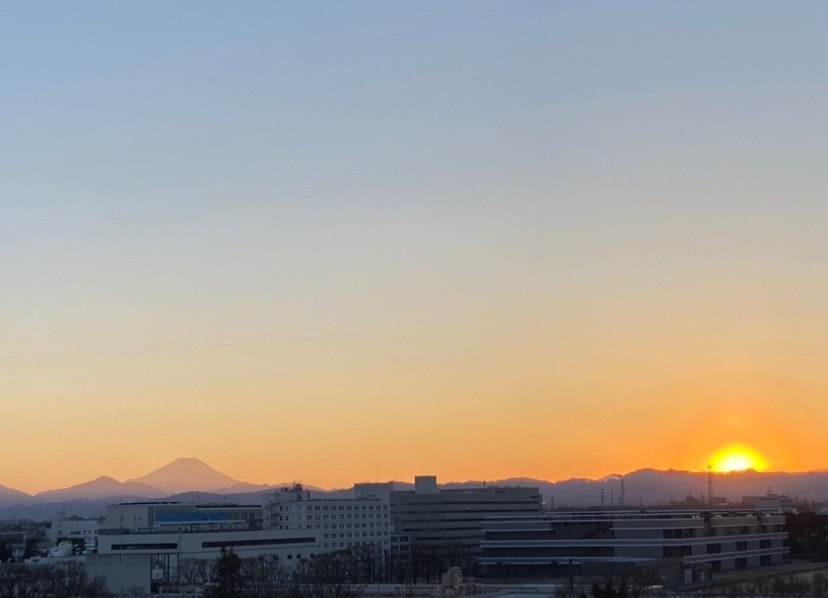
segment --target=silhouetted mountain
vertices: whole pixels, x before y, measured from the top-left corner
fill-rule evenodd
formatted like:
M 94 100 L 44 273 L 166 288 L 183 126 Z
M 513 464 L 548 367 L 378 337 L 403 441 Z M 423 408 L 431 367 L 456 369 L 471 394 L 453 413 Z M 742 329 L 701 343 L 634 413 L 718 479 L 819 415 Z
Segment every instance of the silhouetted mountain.
M 34 500 L 41 502 L 58 502 L 79 499 L 95 499 L 119 497 L 123 500 L 133 500 L 138 496 L 151 498 L 164 496 L 160 489 L 142 483 L 123 483 L 108 476 L 101 476 L 96 479 L 66 488 L 41 492 L 34 496 Z
M 293 484 L 257 485 L 244 483 L 225 475 L 197 459 L 189 458 L 177 460 L 143 477 L 121 482 L 106 476 L 67 488 L 42 492 L 33 497 L 24 492 L 0 485 L 0 519 L 47 519 L 57 514 L 99 516 L 104 513 L 106 505 L 125 500 L 147 500 L 160 499 L 191 503 L 215 503 L 260 504 L 265 494 Z M 828 471 L 791 473 L 746 471 L 735 473 L 713 475 L 713 494 L 735 502 L 746 496 L 762 496 L 770 491 L 806 501 L 822 501 L 828 499 Z M 574 478 L 555 482 L 528 478 L 512 478 L 490 481 L 452 482 L 440 485 L 444 488 L 469 488 L 485 486 L 538 486 L 546 502 L 552 497 L 556 507 L 596 507 L 602 505 L 602 489 L 604 506 L 618 505 L 622 497 L 620 475 L 612 474 L 599 479 Z M 708 473 L 671 470 L 640 469 L 623 475 L 625 506 L 665 504 L 671 501 L 681 502 L 689 495 L 697 499 L 707 496 Z M 353 489 L 326 490 L 305 485 L 313 497 L 351 497 Z M 412 489 L 412 483 L 394 481 L 396 490 Z M 164 488 L 179 489 L 178 493 L 172 494 Z
M 602 505 L 602 489 L 604 506 L 618 505 L 622 498 L 620 478 L 624 479 L 624 498 L 626 506 L 664 504 L 683 501 L 689 494 L 697 499 L 703 497 L 706 501 L 708 473 L 677 470 L 642 469 L 622 475 L 612 474 L 599 479 L 573 478 L 554 482 L 529 478 L 511 478 L 487 481 L 450 482 L 441 484 L 441 488 L 471 488 L 485 486 L 529 486 L 538 487 L 546 502 L 551 496 L 556 507 L 597 507 Z M 806 501 L 822 501 L 828 499 L 828 471 L 790 473 L 745 471 L 724 474 L 720 473 L 713 474 L 713 489 L 715 495 L 737 502 L 746 496 L 764 496 L 770 491 Z M 398 490 L 413 488 L 411 484 L 394 482 L 394 488 Z
M 227 489 L 232 488 L 238 489 L 243 486 L 252 486 L 224 474 L 213 468 L 197 458 L 186 457 L 177 459 L 170 463 L 144 476 L 126 481 L 127 484 L 133 483 L 142 484 L 161 489 L 167 494 L 184 491 L 222 492 Z
M 736 502 L 747 496 L 764 496 L 770 491 L 806 501 L 822 501 L 828 499 L 828 472 L 800 472 L 796 473 L 743 471 L 739 472 L 713 474 L 713 490 L 715 495 Z M 624 495 L 626 506 L 661 504 L 684 501 L 687 496 L 698 498 L 707 496 L 708 473 L 704 472 L 693 472 L 677 470 L 666 470 L 642 469 L 624 475 Z M 544 496 L 554 498 L 555 506 L 600 506 L 602 489 L 604 493 L 603 504 L 610 507 L 612 498 L 617 506 L 622 497 L 620 475 L 611 475 L 598 480 L 574 479 L 552 482 L 536 481 Z M 510 479 L 498 483 L 509 483 Z
M 28 493 L 8 487 L 0 485 L 0 505 L 15 504 L 18 502 L 24 502 L 32 498 Z
M 193 491 L 172 495 L 167 500 L 185 503 L 206 504 L 234 504 L 249 505 L 262 504 L 264 492 L 260 491 L 224 494 Z

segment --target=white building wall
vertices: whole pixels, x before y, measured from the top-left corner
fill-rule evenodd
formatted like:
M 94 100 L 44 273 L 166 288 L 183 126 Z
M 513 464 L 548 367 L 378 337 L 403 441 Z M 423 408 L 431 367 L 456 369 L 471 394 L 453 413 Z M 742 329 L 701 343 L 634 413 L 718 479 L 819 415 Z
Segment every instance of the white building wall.
M 356 545 L 374 545 L 383 550 L 390 550 L 391 526 L 389 492 L 382 496 L 371 495 L 363 491 L 359 498 L 347 499 L 311 499 L 306 492 L 276 492 L 266 499 L 264 510 L 265 529 L 297 531 L 314 531 L 317 535 L 321 551 L 328 552 L 343 550 Z
M 50 528 L 47 535 L 48 541 L 50 546 L 56 546 L 61 538 L 65 538 L 79 540 L 83 540 L 87 549 L 90 551 L 96 549 L 98 529 L 100 525 L 100 521 L 95 518 L 86 519 L 82 518 L 58 516 L 52 519 Z

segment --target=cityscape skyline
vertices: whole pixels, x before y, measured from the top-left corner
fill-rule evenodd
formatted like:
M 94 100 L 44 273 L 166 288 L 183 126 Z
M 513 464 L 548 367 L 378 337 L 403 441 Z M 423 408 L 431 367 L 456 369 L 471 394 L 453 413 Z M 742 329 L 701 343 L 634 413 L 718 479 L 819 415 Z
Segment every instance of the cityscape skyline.
M 595 477 L 647 467 L 704 471 L 724 448 L 738 445 L 767 471 L 823 470 L 828 409 L 828 267 L 826 173 L 822 159 L 828 125 L 824 2 L 453 3 L 306 5 L 252 1 L 245 6 L 153 1 L 139 4 L 11 3 L 0 8 L 6 69 L 0 85 L 5 126 L 0 151 L 0 389 L 5 427 L 0 437 L 0 484 L 28 492 L 70 486 L 102 474 L 128 480 L 182 455 L 193 455 L 254 484 L 300 478 L 331 489 L 361 480 L 406 479 L 427 471 L 444 480 Z
M 393 478 L 355 479 L 341 486 L 328 487 L 307 479 L 286 477 L 255 481 L 245 480 L 225 471 L 220 471 L 197 457 L 178 457 L 168 463 L 161 465 L 132 478 L 118 478 L 106 472 L 100 472 L 91 479 L 78 480 L 62 488 L 45 481 L 43 486 L 35 490 L 14 488 L 0 482 L 0 488 L 37 497 L 55 496 L 63 500 L 72 495 L 72 491 L 80 492 L 75 497 L 98 497 L 111 490 L 114 497 L 122 494 L 121 490 L 131 486 L 132 492 L 145 498 L 154 498 L 190 491 L 209 492 L 225 494 L 289 487 L 296 484 L 323 492 L 335 492 L 351 488 L 354 484 L 394 482 L 409 485 L 414 478 L 423 476 L 430 477 L 434 473 L 421 471 L 408 478 Z M 686 474 L 700 477 L 707 484 L 711 473 L 719 480 L 730 478 L 737 479 L 740 474 L 749 477 L 759 475 L 771 479 L 777 476 L 795 476 L 828 473 L 828 468 L 797 471 L 755 469 L 735 458 L 736 464 L 733 469 L 714 469 L 709 465 L 703 469 L 660 469 L 644 466 L 635 470 L 610 472 L 596 477 L 576 476 L 556 479 L 537 478 L 529 476 L 508 476 L 499 478 L 477 479 L 468 476 L 455 479 L 440 479 L 440 486 L 502 484 L 530 484 L 536 482 L 552 484 L 576 481 L 603 483 L 617 482 L 623 478 L 646 472 L 658 474 Z M 783 487 L 782 492 L 787 495 L 791 492 Z

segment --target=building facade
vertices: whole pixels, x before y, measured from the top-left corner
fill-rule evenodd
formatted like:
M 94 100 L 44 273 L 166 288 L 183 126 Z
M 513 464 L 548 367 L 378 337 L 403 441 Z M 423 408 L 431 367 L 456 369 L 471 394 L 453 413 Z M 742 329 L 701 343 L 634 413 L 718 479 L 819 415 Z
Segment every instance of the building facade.
M 541 517 L 504 517 L 485 520 L 480 564 L 492 575 L 521 575 L 537 577 L 592 576 L 628 574 L 645 569 L 670 585 L 677 585 L 708 581 L 718 572 L 783 563 L 787 555 L 785 522 L 784 515 L 749 511 L 652 511 L 564 512 L 547 514 Z
M 272 530 L 314 531 L 319 541 L 321 551 L 330 552 L 367 545 L 376 547 L 381 552 L 388 551 L 391 546 L 390 496 L 392 488 L 392 484 L 355 484 L 353 498 L 338 499 L 330 498 L 314 498 L 299 485 L 276 492 L 266 496 L 263 508 L 264 516 L 264 528 Z
M 47 540 L 50 547 L 55 547 L 62 541 L 67 540 L 73 542 L 82 542 L 84 547 L 84 552 L 94 552 L 97 548 L 97 540 L 98 530 L 101 523 L 99 519 L 95 518 L 84 518 L 71 516 L 69 517 L 61 515 L 52 518 L 50 527 L 47 532 Z
M 407 491 L 392 491 L 391 496 L 391 514 L 394 533 L 409 537 L 414 548 L 430 548 L 463 551 L 475 554 L 479 551 L 483 535 L 482 522 L 488 518 L 495 517 L 527 515 L 540 516 L 542 509 L 542 501 L 539 489 L 535 487 L 501 487 L 495 486 L 458 489 L 445 489 L 439 487 L 435 476 L 417 476 L 415 480 L 414 489 Z
M 142 595 L 164 586 L 175 586 L 181 582 L 182 570 L 194 562 L 210 561 L 219 558 L 224 550 L 231 549 L 242 558 L 273 555 L 290 568 L 302 559 L 311 557 L 320 551 L 315 530 L 262 529 L 262 506 L 230 505 L 197 505 L 168 502 L 110 504 L 103 526 L 98 532 L 98 552 L 87 556 L 87 566 L 91 575 L 100 575 L 106 578 L 108 590 L 119 595 Z

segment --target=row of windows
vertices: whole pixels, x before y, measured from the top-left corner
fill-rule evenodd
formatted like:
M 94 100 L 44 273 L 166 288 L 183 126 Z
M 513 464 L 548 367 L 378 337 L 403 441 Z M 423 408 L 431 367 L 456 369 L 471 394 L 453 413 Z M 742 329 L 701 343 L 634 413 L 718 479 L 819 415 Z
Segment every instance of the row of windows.
M 111 550 L 115 551 L 128 550 L 174 550 L 178 548 L 178 543 L 133 543 L 129 544 L 111 544 Z
M 353 511 L 366 510 L 371 511 L 388 510 L 388 504 L 384 505 L 300 505 L 279 505 L 279 512 L 290 511 Z
M 722 553 L 722 545 L 719 543 L 714 543 L 710 544 L 707 544 L 707 553 L 711 554 Z M 748 541 L 740 541 L 735 543 L 735 551 L 748 551 Z M 767 549 L 771 548 L 772 544 L 770 540 L 765 539 L 759 541 L 759 549 Z
M 320 529 L 339 529 L 364 528 L 380 528 L 384 529 L 388 528 L 388 523 L 378 524 L 371 524 L 363 523 L 361 524 L 357 523 L 353 524 L 349 523 L 347 524 L 322 524 Z M 319 529 L 320 526 L 313 526 L 308 524 L 306 529 Z
M 307 520 L 314 519 L 318 520 L 339 519 L 376 519 L 389 518 L 389 513 L 357 513 L 353 514 L 349 513 L 339 513 L 338 518 L 336 514 L 311 515 L 307 515 Z M 301 514 L 289 514 L 285 515 L 280 515 L 280 517 L 296 518 L 297 520 L 301 520 L 304 516 Z
M 308 511 L 315 510 L 313 511 L 342 510 L 388 510 L 388 504 L 379 505 L 381 504 L 373 505 L 375 504 L 363 505 L 341 505 L 330 505 L 306 505 L 306 510 Z
M 353 533 L 349 532 L 347 533 L 339 533 L 337 537 L 343 538 L 360 537 L 360 532 Z M 377 532 L 361 532 L 361 537 L 373 537 L 377 536 L 382 537 L 386 535 Z M 323 535 L 323 539 L 332 538 L 336 538 L 338 533 L 330 533 L 332 534 L 325 533 Z
M 290 544 L 311 543 L 315 543 L 315 538 L 311 537 L 305 538 L 285 538 L 263 539 L 235 540 L 213 541 L 202 542 L 202 548 L 216 548 L 229 547 L 252 546 L 279 545 Z
M 355 541 L 339 542 L 334 541 L 327 543 L 327 542 L 322 544 L 322 549 L 332 549 L 349 547 L 363 545 L 376 545 L 376 543 L 371 541 L 367 542 L 357 540 L 353 540 Z
M 323 548 L 327 549 L 328 548 L 335 548 L 339 547 L 340 548 L 350 547 L 354 545 L 354 543 L 352 542 L 339 542 L 337 547 L 337 543 L 338 542 L 333 542 L 329 543 L 325 543 L 323 544 Z

